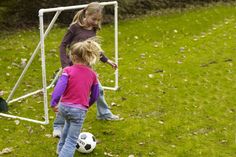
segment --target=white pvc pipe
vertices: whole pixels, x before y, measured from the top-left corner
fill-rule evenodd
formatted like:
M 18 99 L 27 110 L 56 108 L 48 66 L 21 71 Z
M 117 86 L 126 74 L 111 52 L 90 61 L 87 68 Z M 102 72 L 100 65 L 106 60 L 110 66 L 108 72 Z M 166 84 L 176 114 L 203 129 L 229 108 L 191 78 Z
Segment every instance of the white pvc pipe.
M 115 37 L 115 42 L 114 40 L 115 44 L 115 61 L 118 66 L 118 3 L 115 3 L 114 12 L 115 16 L 114 14 L 115 17 L 114 18 L 115 31 L 114 35 Z M 118 67 L 115 72 L 115 90 L 119 89 L 118 88 Z
M 41 52 L 42 68 L 42 77 L 43 89 L 44 105 L 45 121 L 45 123 L 49 123 L 48 114 L 48 107 L 47 94 L 47 90 L 46 73 L 45 59 L 45 55 L 44 38 L 44 30 L 43 25 L 44 27 L 43 19 L 43 15 L 39 15 L 40 31 L 40 36 L 41 48 Z
M 103 86 L 103 89 L 112 90 L 116 91 L 118 88 L 114 87 L 111 87 Z
M 28 118 L 17 116 L 10 115 L 8 114 L 0 113 L 0 115 L 6 117 L 10 118 L 23 120 L 32 122 L 42 124 L 48 124 L 48 122 L 44 121 L 40 121 Z
M 78 5 L 74 6 L 60 7 L 53 8 L 41 9 L 39 11 L 39 15 L 43 15 L 43 13 L 52 12 L 59 11 L 72 10 L 84 8 L 88 6 L 88 4 L 84 4 L 86 5 Z M 101 2 L 100 5 L 114 5 L 118 3 L 116 1 L 112 1 L 110 2 Z
M 10 100 L 8 103 L 9 104 L 11 104 L 12 103 L 20 100 L 28 97 L 39 93 L 42 92 L 42 88 L 41 90 L 37 90 L 35 91 L 22 96 L 15 99 Z

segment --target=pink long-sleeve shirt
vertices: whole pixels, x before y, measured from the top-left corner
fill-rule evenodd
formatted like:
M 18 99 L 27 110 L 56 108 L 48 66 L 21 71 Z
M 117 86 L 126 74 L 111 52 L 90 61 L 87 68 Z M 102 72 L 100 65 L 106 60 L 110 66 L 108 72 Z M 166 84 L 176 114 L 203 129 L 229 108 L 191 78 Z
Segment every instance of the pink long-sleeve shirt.
M 58 104 L 59 100 L 61 101 L 63 105 L 69 106 L 77 108 L 81 108 L 85 109 L 92 105 L 96 100 L 99 94 L 97 77 L 95 72 L 87 66 L 79 64 L 75 64 L 75 65 L 68 67 L 64 68 L 63 71 L 62 75 L 57 84 L 52 95 L 51 104 L 51 106 L 54 106 Z

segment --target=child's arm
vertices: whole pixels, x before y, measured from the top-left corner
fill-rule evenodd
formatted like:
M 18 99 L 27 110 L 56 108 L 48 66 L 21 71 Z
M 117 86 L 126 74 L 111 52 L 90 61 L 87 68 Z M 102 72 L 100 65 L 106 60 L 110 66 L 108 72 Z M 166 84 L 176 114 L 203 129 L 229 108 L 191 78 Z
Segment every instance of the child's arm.
M 89 103 L 89 106 L 91 106 L 97 99 L 99 95 L 99 85 L 97 84 L 93 85 L 92 84 L 90 97 Z
M 64 68 L 68 66 L 70 66 L 70 60 L 67 55 L 67 48 L 71 43 L 74 36 L 74 34 L 71 27 L 70 29 L 69 27 L 69 29 L 65 35 L 61 43 L 60 48 L 60 59 L 62 68 Z
M 112 68 L 116 70 L 118 66 L 117 65 L 116 63 L 109 59 L 107 60 L 107 64 L 109 64 Z
M 106 57 L 103 52 L 100 52 L 100 62 L 101 60 L 104 64 L 105 63 L 109 64 L 112 68 L 116 70 L 118 66 L 117 65 L 116 63 Z
M 101 62 L 105 63 L 109 60 L 108 59 L 104 54 L 103 52 L 100 52 L 100 61 L 103 61 Z
M 67 87 L 68 77 L 66 73 L 62 73 L 62 74 L 58 81 L 56 85 L 53 94 L 52 92 L 51 105 L 52 109 L 53 107 L 54 112 L 58 111 L 57 110 L 57 107 L 56 107 L 58 103 L 66 88 Z

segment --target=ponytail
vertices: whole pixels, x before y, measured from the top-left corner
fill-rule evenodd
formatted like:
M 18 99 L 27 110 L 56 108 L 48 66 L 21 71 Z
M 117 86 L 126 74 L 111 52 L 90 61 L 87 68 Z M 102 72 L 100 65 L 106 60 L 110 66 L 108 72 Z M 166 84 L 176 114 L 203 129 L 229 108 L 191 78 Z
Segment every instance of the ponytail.
M 77 12 L 75 16 L 74 16 L 71 24 L 70 25 L 70 26 L 76 23 L 79 23 L 80 26 L 84 26 L 83 21 L 83 19 L 85 16 L 86 9 L 85 8 Z

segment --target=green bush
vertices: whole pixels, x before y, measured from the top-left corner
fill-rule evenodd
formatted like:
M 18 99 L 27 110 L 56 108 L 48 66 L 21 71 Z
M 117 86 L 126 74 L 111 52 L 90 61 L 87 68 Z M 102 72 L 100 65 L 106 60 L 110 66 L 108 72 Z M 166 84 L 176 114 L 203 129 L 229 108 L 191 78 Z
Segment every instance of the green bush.
M 38 10 L 42 8 L 50 8 L 75 5 L 84 4 L 94 1 L 95 0 L 66 0 L 68 1 L 60 0 L 30 0 L 32 1 L 26 0 L 1 0 L 0 5 L 0 27 L 7 28 L 13 28 L 33 26 L 38 26 Z M 187 6 L 185 5 L 201 5 L 212 2 L 217 2 L 222 0 L 118 0 L 119 6 L 119 18 L 125 18 L 129 16 L 144 14 L 148 11 L 169 8 L 182 8 Z M 58 22 L 61 24 L 69 24 L 74 15 L 74 11 L 67 11 L 62 13 L 59 17 Z M 105 7 L 105 23 L 112 21 L 112 16 L 114 11 L 112 7 Z M 44 16 L 46 22 L 50 20 L 53 16 L 53 13 L 49 13 Z M 232 0 L 224 0 L 226 3 Z

